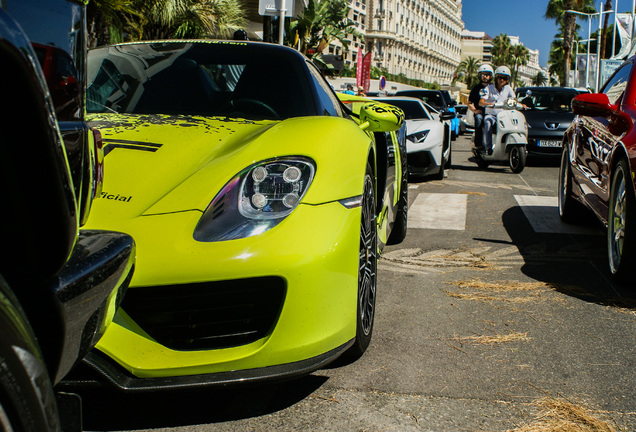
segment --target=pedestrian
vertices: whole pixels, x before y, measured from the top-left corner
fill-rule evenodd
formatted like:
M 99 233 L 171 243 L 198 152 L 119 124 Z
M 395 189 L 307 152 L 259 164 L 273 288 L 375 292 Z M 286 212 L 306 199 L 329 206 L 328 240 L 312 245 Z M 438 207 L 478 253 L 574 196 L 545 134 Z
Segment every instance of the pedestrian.
M 359 96 L 366 96 L 364 92 L 364 88 L 362 86 L 358 86 L 356 95 Z
M 353 90 L 353 85 L 351 83 L 347 83 L 349 84 L 346 84 L 346 90 L 342 93 L 346 94 L 353 95 L 355 94 Z

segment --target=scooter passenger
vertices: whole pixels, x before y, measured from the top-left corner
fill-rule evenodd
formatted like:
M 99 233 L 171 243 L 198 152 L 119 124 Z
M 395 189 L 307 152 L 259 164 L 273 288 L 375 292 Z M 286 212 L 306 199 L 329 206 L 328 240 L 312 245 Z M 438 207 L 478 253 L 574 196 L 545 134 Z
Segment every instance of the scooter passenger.
M 495 71 L 495 82 L 490 84 L 481 91 L 479 105 L 485 108 L 485 113 L 483 131 L 483 139 L 484 149 L 488 155 L 492 155 L 493 151 L 492 140 L 492 135 L 493 129 L 496 124 L 496 116 L 503 109 L 494 108 L 495 104 L 504 102 L 511 98 L 516 100 L 514 91 L 508 83 L 511 76 L 509 68 L 505 66 L 498 66 Z
M 476 147 L 482 147 L 483 130 L 484 108 L 479 105 L 480 98 L 480 92 L 491 83 L 493 75 L 493 69 L 490 65 L 484 64 L 479 67 L 478 72 L 478 76 L 479 82 L 472 87 L 468 100 L 468 107 L 474 114 L 474 142 Z

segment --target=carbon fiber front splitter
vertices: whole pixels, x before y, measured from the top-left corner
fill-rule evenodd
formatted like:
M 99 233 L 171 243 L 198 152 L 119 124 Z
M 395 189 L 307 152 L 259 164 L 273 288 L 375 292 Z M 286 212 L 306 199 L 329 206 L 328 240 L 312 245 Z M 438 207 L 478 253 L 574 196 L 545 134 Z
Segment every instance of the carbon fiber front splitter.
M 106 385 L 127 392 L 144 392 L 160 390 L 187 389 L 205 387 L 225 387 L 283 381 L 301 377 L 326 366 L 335 360 L 354 344 L 354 339 L 332 350 L 315 357 L 296 362 L 253 369 L 222 372 L 210 374 L 149 378 L 138 378 L 129 374 L 105 355 L 95 349 L 89 353 L 78 367 L 56 386 L 56 390 L 61 390 L 80 387 Z

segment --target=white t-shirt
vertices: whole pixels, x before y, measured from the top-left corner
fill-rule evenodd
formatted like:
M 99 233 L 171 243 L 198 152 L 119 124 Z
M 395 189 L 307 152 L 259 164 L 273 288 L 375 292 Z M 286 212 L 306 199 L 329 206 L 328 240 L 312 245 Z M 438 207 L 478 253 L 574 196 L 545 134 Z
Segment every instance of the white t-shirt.
M 504 102 L 510 98 L 515 98 L 514 92 L 511 86 L 507 84 L 499 91 L 497 89 L 495 84 L 490 84 L 486 87 L 480 91 L 480 98 L 487 103 L 498 103 Z M 497 109 L 490 107 L 486 107 L 485 113 L 495 115 L 502 111 L 502 109 Z

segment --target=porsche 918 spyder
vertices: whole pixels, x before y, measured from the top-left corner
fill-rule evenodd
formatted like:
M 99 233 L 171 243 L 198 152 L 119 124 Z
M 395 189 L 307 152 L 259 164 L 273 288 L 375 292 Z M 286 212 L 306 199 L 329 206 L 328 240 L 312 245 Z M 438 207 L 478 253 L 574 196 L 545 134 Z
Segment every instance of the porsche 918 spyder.
M 160 41 L 106 46 L 88 53 L 88 108 L 93 126 L 102 132 L 107 173 L 101 198 L 94 205 L 88 225 L 130 233 L 137 242 L 137 267 L 129 290 L 117 317 L 86 362 L 110 382 L 125 390 L 250 382 L 299 376 L 328 364 L 343 353 L 354 358 L 363 354 L 369 344 L 374 322 L 378 255 L 386 242 L 400 242 L 406 234 L 408 199 L 403 113 L 392 106 L 358 98 L 356 113 L 347 110 L 312 62 L 296 51 L 279 45 L 238 41 Z

